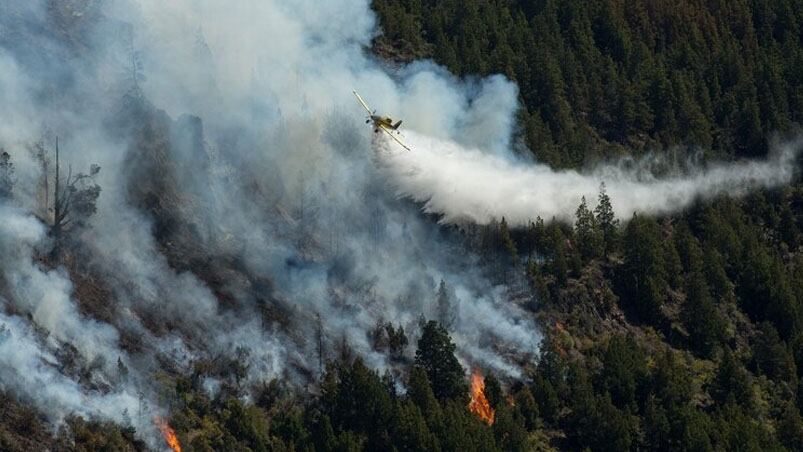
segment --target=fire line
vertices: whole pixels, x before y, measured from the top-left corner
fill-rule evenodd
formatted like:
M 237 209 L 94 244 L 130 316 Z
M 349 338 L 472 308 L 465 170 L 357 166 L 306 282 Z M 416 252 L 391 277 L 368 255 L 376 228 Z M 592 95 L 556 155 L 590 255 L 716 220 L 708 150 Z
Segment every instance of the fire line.
M 485 387 L 484 377 L 482 375 L 477 369 L 472 373 L 471 382 L 471 398 L 468 406 L 469 410 L 477 416 L 483 421 L 490 425 L 494 423 L 495 412 L 489 403 L 484 393 Z

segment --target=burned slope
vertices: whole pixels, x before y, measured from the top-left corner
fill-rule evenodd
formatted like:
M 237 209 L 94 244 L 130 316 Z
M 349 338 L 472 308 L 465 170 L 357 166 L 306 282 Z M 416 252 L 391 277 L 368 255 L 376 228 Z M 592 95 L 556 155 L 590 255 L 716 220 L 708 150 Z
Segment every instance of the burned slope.
M 274 295 L 272 279 L 249 271 L 231 243 L 239 241 L 236 237 L 224 236 L 209 223 L 210 213 L 202 210 L 208 206 L 200 193 L 180 184 L 189 177 L 198 183 L 203 185 L 212 165 L 204 137 L 203 122 L 199 117 L 185 115 L 173 120 L 163 111 L 157 109 L 145 98 L 131 93 L 123 98 L 120 108 L 108 125 L 109 130 L 118 140 L 128 142 L 124 162 L 125 174 L 124 189 L 127 202 L 149 220 L 159 253 L 164 256 L 169 266 L 179 273 L 190 272 L 209 287 L 217 299 L 221 310 L 254 310 L 260 312 L 268 323 L 275 321 L 287 324 L 289 313 L 287 306 Z

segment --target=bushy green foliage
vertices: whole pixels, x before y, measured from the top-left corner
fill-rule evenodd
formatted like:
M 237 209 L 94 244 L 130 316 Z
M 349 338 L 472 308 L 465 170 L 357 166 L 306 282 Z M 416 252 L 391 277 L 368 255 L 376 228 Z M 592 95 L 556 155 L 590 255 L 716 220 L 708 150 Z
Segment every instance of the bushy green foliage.
M 632 311 L 640 320 L 651 323 L 660 323 L 662 315 L 660 309 L 664 303 L 667 285 L 662 236 L 658 223 L 652 218 L 645 216 L 634 215 L 628 223 L 624 232 L 623 244 L 624 263 L 619 271 L 619 292 L 623 306 Z
M 548 322 L 537 362 L 519 382 L 487 375 L 486 394 L 497 415 L 491 427 L 467 411 L 468 380 L 446 328 L 437 322 L 422 323 L 420 331 L 403 331 L 385 323 L 376 330 L 393 358 L 394 372 L 381 376 L 357 358 L 330 363 L 314 396 L 292 395 L 273 384 L 263 387 L 253 406 L 225 395 L 210 401 L 196 385 L 182 385 L 173 424 L 201 450 L 227 449 L 274 450 L 550 450 L 781 450 L 801 447 L 803 316 L 803 255 L 797 247 L 801 243 L 803 192 L 799 187 L 760 193 L 743 201 L 724 199 L 702 202 L 682 214 L 658 219 L 637 214 L 620 225 L 603 185 L 593 209 L 584 198 L 573 225 L 539 219 L 522 232 L 509 227 L 505 220 L 465 232 L 467 247 L 482 257 L 493 280 L 505 285 L 527 275 L 534 304 Z M 469 1 L 373 0 L 384 33 L 375 40 L 375 52 L 400 60 L 430 56 L 461 77 L 501 72 L 518 83 L 523 107 L 519 113 L 520 137 L 540 159 L 557 166 L 575 166 L 628 148 L 638 150 L 694 144 L 721 156 L 750 156 L 766 153 L 768 132 L 793 129 L 803 110 L 803 7 L 799 0 L 747 1 L 612 2 L 608 0 Z M 452 318 L 448 287 L 442 283 L 435 300 L 439 319 L 448 326 Z M 404 362 L 407 334 L 418 339 L 414 363 Z M 589 306 L 606 293 L 606 309 Z
M 447 329 L 454 318 L 453 301 L 444 282 L 435 297 L 439 321 L 422 324 L 420 331 L 382 322 L 375 331 L 377 350 L 387 351 L 393 371 L 381 375 L 360 360 L 345 357 L 328 365 L 320 380 L 310 377 L 311 391 L 298 393 L 275 381 L 246 389 L 245 349 L 218 363 L 198 362 L 190 375 L 176 376 L 167 392 L 172 412 L 169 420 L 188 451 L 541 450 L 800 450 L 803 446 L 803 249 L 803 189 L 800 185 L 756 193 L 743 200 L 723 198 L 703 201 L 683 213 L 658 219 L 638 214 L 620 224 L 602 185 L 595 207 L 584 198 L 572 225 L 540 218 L 522 232 L 510 227 L 505 220 L 464 233 L 470 249 L 480 255 L 494 281 L 505 285 L 529 277 L 532 302 L 521 305 L 538 311 L 545 336 L 536 363 L 524 363 L 527 370 L 520 380 L 487 375 L 486 394 L 497 414 L 491 427 L 467 410 L 468 382 Z M 803 6 L 800 0 L 673 1 L 549 0 L 372 0 L 384 33 L 375 40 L 374 50 L 382 56 L 403 60 L 430 56 L 460 77 L 502 73 L 520 86 L 519 137 L 540 160 L 563 168 L 615 154 L 695 145 L 720 157 L 764 155 L 771 132 L 794 130 L 803 119 Z M 0 392 L 0 450 L 142 450 L 131 427 L 71 416 L 53 438 L 36 412 Z M 0 155 L 0 197 L 8 197 L 14 182 L 10 156 Z M 200 384 L 209 375 L 223 382 L 221 391 L 211 398 Z M 82 214 L 91 215 L 98 190 L 87 191 Z M 414 363 L 407 362 L 405 348 L 418 340 Z
M 690 450 L 780 450 L 798 445 L 801 381 L 797 373 L 803 359 L 800 319 L 801 297 L 789 287 L 800 287 L 800 249 L 788 253 L 780 221 L 772 222 L 773 212 L 782 210 L 797 187 L 742 202 L 724 199 L 698 205 L 683 214 L 661 220 L 635 214 L 624 226 L 614 226 L 621 239 L 603 253 L 587 253 L 582 257 L 582 270 L 571 269 L 572 253 L 583 254 L 594 226 L 584 201 L 577 210 L 578 219 L 572 231 L 558 225 L 532 225 L 529 233 L 535 237 L 552 235 L 557 239 L 540 241 L 533 251 L 544 257 L 527 267 L 536 295 L 550 301 L 548 312 L 578 313 L 590 306 L 576 306 L 567 288 L 589 283 L 581 277 L 589 268 L 602 265 L 605 277 L 613 280 L 619 306 L 631 322 L 663 339 L 659 352 L 635 335 L 615 335 L 608 340 L 595 339 L 596 328 L 578 321 L 573 332 L 587 335 L 593 345 L 582 352 L 582 359 L 569 358 L 565 347 L 572 344 L 559 339 L 565 332 L 563 326 L 542 345 L 540 362 L 532 377 L 531 389 L 544 425 L 564 431 L 567 440 L 555 442 L 560 448 L 602 450 L 619 449 Z M 567 321 L 577 320 L 571 315 L 562 314 Z
M 415 357 L 415 365 L 421 367 L 426 372 L 435 395 L 439 400 L 451 399 L 467 401 L 467 394 L 468 390 L 465 380 L 465 372 L 454 355 L 455 347 L 444 327 L 435 321 L 429 321 L 424 327 Z
M 465 392 L 466 380 L 461 367 L 453 377 L 460 379 L 451 383 L 461 389 L 437 399 L 432 383 L 445 384 L 441 374 L 428 374 L 423 357 L 420 363 L 408 365 L 405 393 L 398 393 L 396 384 L 369 368 L 359 359 L 343 359 L 329 364 L 320 384 L 319 396 L 296 396 L 278 387 L 275 382 L 264 386 L 257 404 L 245 403 L 233 395 L 207 400 L 203 389 L 189 384 L 189 380 L 176 382 L 176 395 L 184 402 L 177 405 L 171 424 L 177 429 L 180 439 L 193 438 L 190 444 L 193 450 L 242 450 L 403 451 L 432 451 L 465 450 L 474 451 L 531 450 L 535 447 L 546 447 L 546 442 L 531 434 L 539 431 L 538 407 L 531 393 L 525 388 L 510 394 L 511 404 L 500 383 L 490 376 L 488 380 L 488 393 L 494 401 L 499 418 L 492 428 L 468 410 Z M 447 354 L 452 339 L 436 322 L 424 325 L 419 344 L 419 356 L 427 356 L 433 348 L 427 342 L 439 342 L 447 347 L 438 350 Z
M 790 130 L 803 119 L 803 78 L 799 73 L 803 62 L 803 7 L 799 0 L 755 1 L 746 0 L 706 2 L 683 0 L 677 2 L 586 0 L 490 1 L 372 0 L 384 32 L 377 41 L 396 44 L 400 51 L 390 56 L 404 60 L 429 55 L 459 76 L 501 73 L 518 83 L 523 108 L 519 115 L 524 140 L 540 160 L 559 166 L 575 166 L 587 160 L 598 158 L 621 146 L 639 149 L 695 144 L 723 155 L 757 156 L 766 152 L 769 133 Z

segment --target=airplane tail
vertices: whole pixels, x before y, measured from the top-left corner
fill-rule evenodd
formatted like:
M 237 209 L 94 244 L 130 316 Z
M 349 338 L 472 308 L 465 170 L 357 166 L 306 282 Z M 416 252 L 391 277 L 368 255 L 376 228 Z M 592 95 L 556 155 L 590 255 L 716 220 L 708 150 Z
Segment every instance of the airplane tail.
M 393 124 L 392 128 L 395 130 L 397 130 L 402 123 L 402 120 L 399 120 L 399 121 L 394 124 Z

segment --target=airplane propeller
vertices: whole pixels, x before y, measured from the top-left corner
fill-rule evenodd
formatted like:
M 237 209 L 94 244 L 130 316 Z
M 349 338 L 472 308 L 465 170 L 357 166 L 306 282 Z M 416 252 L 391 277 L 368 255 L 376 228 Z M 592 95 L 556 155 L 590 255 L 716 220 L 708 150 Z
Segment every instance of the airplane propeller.
M 405 149 L 409 151 L 411 149 L 406 145 L 397 137 L 402 135 L 397 129 L 401 125 L 401 121 L 399 121 L 395 124 L 390 124 L 391 120 L 385 117 L 378 117 L 376 114 L 377 110 L 372 110 L 357 92 L 353 90 L 353 93 L 363 108 L 369 113 L 366 117 L 366 124 L 370 124 L 373 119 L 375 122 L 374 132 L 377 133 L 381 131 L 385 132 Z M 393 131 L 397 132 L 394 135 Z

